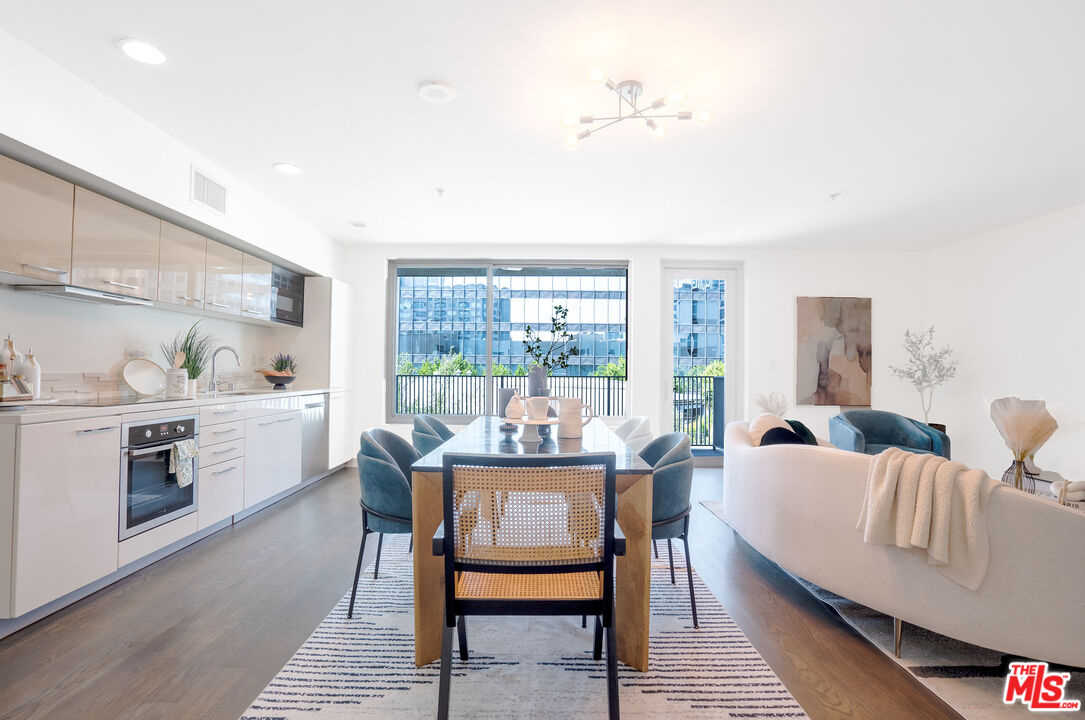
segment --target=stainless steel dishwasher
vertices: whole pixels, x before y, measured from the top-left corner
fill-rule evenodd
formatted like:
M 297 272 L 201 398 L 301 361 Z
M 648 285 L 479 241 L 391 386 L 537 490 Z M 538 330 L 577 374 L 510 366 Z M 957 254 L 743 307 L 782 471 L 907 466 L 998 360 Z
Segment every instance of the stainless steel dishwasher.
M 302 473 L 303 483 L 325 472 L 328 468 L 328 436 L 326 406 L 327 395 L 321 394 L 302 397 Z

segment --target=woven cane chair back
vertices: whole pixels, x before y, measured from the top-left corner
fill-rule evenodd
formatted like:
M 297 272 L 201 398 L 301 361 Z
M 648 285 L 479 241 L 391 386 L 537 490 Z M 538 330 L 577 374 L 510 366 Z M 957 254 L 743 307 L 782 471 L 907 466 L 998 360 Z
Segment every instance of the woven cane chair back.
M 581 465 L 550 467 L 490 467 L 469 465 L 453 467 L 453 513 L 454 557 L 457 563 L 502 566 L 552 566 L 593 565 L 602 561 L 605 540 L 603 499 L 606 491 L 606 468 L 602 465 Z

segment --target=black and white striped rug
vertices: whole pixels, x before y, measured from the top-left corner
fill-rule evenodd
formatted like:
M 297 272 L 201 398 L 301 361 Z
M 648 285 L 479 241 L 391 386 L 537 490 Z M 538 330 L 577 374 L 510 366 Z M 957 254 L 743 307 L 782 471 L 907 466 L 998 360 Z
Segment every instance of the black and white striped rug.
M 347 620 L 348 593 L 242 716 L 242 720 L 412 719 L 436 717 L 438 662 L 416 669 L 413 663 L 412 565 L 405 536 L 388 536 L 382 556 L 380 578 L 362 575 L 353 619 Z M 621 712 L 625 720 L 674 716 L 686 718 L 806 718 L 804 711 L 699 578 L 695 576 L 700 628 L 692 628 L 683 559 L 676 545 L 675 559 L 678 583 L 671 586 L 665 552 L 652 564 L 650 670 L 643 674 L 619 664 Z M 579 618 L 485 618 L 468 618 L 470 660 L 464 664 L 454 653 L 450 717 L 479 719 L 606 718 L 607 710 L 604 663 L 592 660 L 592 626 L 582 630 Z

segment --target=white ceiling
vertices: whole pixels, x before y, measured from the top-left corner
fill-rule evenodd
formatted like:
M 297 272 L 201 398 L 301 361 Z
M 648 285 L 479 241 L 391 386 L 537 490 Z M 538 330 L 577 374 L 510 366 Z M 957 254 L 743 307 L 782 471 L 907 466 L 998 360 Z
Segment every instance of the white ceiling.
M 532 2 L 193 0 L 181 3 L 0 0 L 1 26 L 339 240 L 396 243 L 682 243 L 922 249 L 1085 201 L 1085 5 L 1081 0 L 767 0 L 683 2 Z M 563 113 L 610 114 L 612 99 L 587 83 L 587 67 L 596 59 L 607 63 L 615 80 L 638 78 L 653 98 L 677 82 L 687 87 L 692 105 L 710 104 L 716 119 L 708 129 L 670 120 L 667 140 L 653 143 L 643 125 L 631 122 L 604 131 L 572 152 L 564 149 L 559 121 Z M 126 35 L 150 40 L 168 55 L 168 63 L 155 67 L 134 64 L 119 52 L 115 42 Z M 458 98 L 449 106 L 423 103 L 415 90 L 427 78 L 455 86 Z M 270 169 L 276 160 L 298 163 L 304 173 L 287 177 Z M 347 227 L 353 218 L 369 223 L 364 231 Z

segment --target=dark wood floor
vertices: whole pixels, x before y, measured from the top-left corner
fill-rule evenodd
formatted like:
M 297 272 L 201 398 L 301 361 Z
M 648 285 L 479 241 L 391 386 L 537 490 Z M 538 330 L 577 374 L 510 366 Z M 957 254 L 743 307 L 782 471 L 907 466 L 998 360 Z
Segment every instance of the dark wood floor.
M 235 720 L 297 649 L 349 587 L 359 535 L 358 485 L 354 471 L 342 471 L 270 508 L 169 557 L 0 642 L 0 716 L 6 720 L 157 720 Z M 745 544 L 711 513 L 696 504 L 691 523 L 691 551 L 695 568 L 814 720 L 844 718 L 896 719 L 960 717 L 774 566 Z M 719 498 L 720 470 L 697 470 L 695 496 Z

